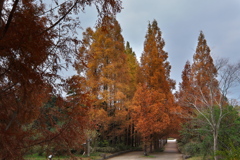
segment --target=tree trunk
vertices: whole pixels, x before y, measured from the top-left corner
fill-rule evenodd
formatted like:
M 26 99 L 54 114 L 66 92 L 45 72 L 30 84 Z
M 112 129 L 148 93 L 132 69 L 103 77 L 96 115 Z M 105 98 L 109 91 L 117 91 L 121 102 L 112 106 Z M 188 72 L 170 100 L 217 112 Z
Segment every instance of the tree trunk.
M 149 155 L 147 153 L 147 146 L 145 142 L 144 147 L 144 156 L 145 156 Z
M 218 155 L 217 157 L 216 153 L 218 149 L 217 145 L 218 143 L 218 139 L 217 141 L 218 135 L 218 133 L 216 133 L 216 130 L 213 134 L 214 143 L 213 146 L 214 156 L 214 160 L 218 160 Z
M 89 158 L 90 154 L 90 139 L 87 139 L 87 155 Z
M 150 146 L 150 151 L 148 152 L 152 153 L 153 151 L 153 146 L 151 141 Z

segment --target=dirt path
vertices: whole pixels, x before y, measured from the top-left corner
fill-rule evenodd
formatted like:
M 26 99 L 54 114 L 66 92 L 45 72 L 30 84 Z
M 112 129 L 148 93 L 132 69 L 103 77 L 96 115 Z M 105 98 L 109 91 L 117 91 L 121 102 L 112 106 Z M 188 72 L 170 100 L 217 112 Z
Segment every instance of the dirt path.
M 108 160 L 182 160 L 182 155 L 178 152 L 177 147 L 176 141 L 174 140 L 168 140 L 168 142 L 165 146 L 165 148 L 164 152 L 160 153 L 151 153 L 149 157 L 144 157 L 143 155 L 143 151 L 130 152 L 116 157 L 111 158 Z

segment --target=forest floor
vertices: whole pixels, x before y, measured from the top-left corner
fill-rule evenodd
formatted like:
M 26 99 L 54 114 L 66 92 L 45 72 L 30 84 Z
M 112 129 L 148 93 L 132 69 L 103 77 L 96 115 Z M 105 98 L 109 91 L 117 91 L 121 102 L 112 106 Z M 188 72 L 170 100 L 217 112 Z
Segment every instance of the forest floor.
M 131 152 L 125 154 L 119 155 L 119 156 L 108 159 L 109 160 L 156 160 L 182 160 L 182 154 L 179 153 L 177 148 L 177 144 L 176 140 L 168 140 L 168 142 L 165 146 L 164 152 L 157 152 L 149 154 L 149 156 L 143 156 L 143 151 L 139 151 Z

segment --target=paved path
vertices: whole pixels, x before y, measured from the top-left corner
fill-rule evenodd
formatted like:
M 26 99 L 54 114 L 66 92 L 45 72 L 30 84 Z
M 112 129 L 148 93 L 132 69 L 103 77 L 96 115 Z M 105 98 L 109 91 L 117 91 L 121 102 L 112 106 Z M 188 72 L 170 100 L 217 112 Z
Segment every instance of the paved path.
M 148 154 L 152 157 L 144 157 L 143 155 L 143 151 L 130 152 L 119 156 L 108 159 L 109 160 L 182 160 L 182 155 L 178 152 L 177 147 L 176 141 L 174 140 L 168 140 L 168 142 L 165 146 L 165 148 L 164 152 L 158 153 L 152 153 Z

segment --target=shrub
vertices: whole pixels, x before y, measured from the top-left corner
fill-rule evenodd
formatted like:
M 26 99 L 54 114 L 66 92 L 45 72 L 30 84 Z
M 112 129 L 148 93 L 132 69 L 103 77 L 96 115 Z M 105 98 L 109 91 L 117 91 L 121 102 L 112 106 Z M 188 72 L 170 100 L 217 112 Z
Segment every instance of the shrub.
M 99 152 L 103 152 L 112 153 L 120 151 L 119 150 L 119 149 L 112 147 L 96 147 L 96 151 Z
M 198 145 L 199 145 L 199 144 L 191 142 L 186 144 L 185 144 L 183 148 L 183 152 L 188 155 L 192 155 L 190 156 L 197 155 L 199 153 L 200 149 Z
M 228 148 L 224 148 L 226 149 L 222 151 L 218 151 L 217 154 L 217 155 L 222 157 L 223 158 L 225 159 L 223 160 L 235 160 L 240 159 L 240 148 L 239 146 L 235 146 L 232 142 L 229 144 L 231 146 Z
M 106 140 L 102 140 L 104 141 L 100 141 L 98 145 L 100 147 L 105 147 L 109 146 L 109 142 Z

